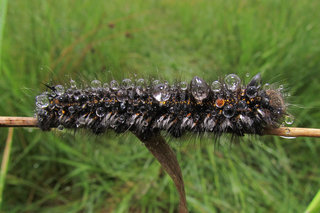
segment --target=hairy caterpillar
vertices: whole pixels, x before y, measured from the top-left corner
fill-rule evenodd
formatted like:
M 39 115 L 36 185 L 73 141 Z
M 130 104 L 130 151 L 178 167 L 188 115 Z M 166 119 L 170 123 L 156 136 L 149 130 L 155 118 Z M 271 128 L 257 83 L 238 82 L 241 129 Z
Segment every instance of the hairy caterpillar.
M 280 90 L 262 87 L 260 74 L 255 75 L 247 85 L 242 85 L 239 77 L 233 73 L 221 80 L 215 81 L 209 86 L 202 78 L 194 77 L 189 84 L 185 82 L 177 83 L 171 86 L 166 82 L 155 81 L 148 83 L 143 79 L 139 79 L 134 82 L 129 79 L 124 79 L 121 84 L 114 80 L 101 86 L 101 82 L 97 80 L 92 81 L 92 86 L 78 89 L 72 80 L 70 88 L 65 90 L 62 85 L 46 86 L 51 90 L 36 97 L 36 115 L 39 127 L 43 130 L 50 130 L 50 128 L 70 128 L 74 129 L 81 128 L 89 129 L 98 134 L 110 129 L 120 133 L 130 130 L 147 137 L 154 131 L 166 131 L 175 137 L 179 137 L 187 131 L 197 133 L 211 132 L 218 136 L 224 133 L 231 133 L 242 137 L 245 133 L 262 135 L 265 129 L 278 127 L 287 115 L 285 102 Z

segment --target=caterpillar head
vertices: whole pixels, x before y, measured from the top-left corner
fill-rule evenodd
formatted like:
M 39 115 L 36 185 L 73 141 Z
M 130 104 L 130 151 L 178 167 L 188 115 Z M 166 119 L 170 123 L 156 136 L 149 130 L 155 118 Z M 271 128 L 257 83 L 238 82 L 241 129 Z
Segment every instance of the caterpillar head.
M 277 110 L 278 114 L 282 115 L 285 114 L 286 110 L 286 106 L 282 95 L 281 92 L 280 92 L 276 90 L 270 89 L 271 90 L 267 90 L 266 93 L 268 95 L 269 99 L 269 104 L 273 109 Z

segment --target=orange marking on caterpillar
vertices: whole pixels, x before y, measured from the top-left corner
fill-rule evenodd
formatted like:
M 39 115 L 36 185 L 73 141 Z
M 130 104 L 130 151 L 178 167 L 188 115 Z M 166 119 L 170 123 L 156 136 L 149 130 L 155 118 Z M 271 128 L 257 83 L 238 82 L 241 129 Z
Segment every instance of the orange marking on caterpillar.
M 225 103 L 225 100 L 223 99 L 218 99 L 215 101 L 215 105 L 219 108 L 223 107 Z

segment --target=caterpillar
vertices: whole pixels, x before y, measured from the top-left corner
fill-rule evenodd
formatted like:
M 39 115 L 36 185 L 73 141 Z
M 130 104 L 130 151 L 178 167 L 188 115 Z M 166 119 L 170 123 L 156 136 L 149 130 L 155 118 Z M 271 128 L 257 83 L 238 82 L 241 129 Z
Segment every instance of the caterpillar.
M 200 77 L 194 77 L 189 84 L 184 81 L 170 85 L 165 81 L 155 80 L 151 82 L 141 79 L 134 81 L 125 78 L 120 85 L 116 80 L 103 84 L 98 80 L 92 81 L 91 85 L 83 88 L 78 88 L 72 79 L 70 87 L 66 89 L 61 85 L 51 86 L 47 85 L 48 91 L 44 92 L 36 97 L 36 106 L 35 115 L 38 121 L 38 126 L 43 130 L 49 130 L 53 128 L 59 128 L 76 129 L 80 128 L 89 129 L 96 134 L 104 133 L 109 128 L 120 134 L 126 131 L 132 131 L 146 138 L 156 131 L 165 131 L 174 137 L 180 137 L 186 132 L 200 133 L 212 133 L 218 136 L 224 133 L 231 133 L 240 137 L 246 134 L 257 134 L 262 135 L 265 129 L 279 127 L 287 114 L 286 105 L 281 90 L 262 85 L 260 73 L 254 76 L 247 85 L 243 84 L 238 76 L 234 74 L 229 74 L 222 80 L 217 80 L 209 84 Z

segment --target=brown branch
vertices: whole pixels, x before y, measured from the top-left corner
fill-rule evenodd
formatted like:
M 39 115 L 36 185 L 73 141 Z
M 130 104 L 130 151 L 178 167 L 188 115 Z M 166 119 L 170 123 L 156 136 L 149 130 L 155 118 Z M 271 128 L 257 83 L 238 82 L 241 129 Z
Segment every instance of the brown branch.
M 0 127 L 37 127 L 37 119 L 32 117 L 14 117 L 0 116 Z
M 264 134 L 267 135 L 285 136 L 288 137 L 320 137 L 320 129 L 311 128 L 307 128 L 289 127 L 280 127 L 282 128 L 270 129 L 265 131 Z
M 264 133 L 266 135 L 287 136 L 285 137 L 320 137 L 320 129 L 308 128 L 287 127 L 281 127 L 279 128 L 266 130 Z M 0 116 L 0 127 L 37 127 L 37 122 L 36 118 L 30 117 L 14 117 Z

